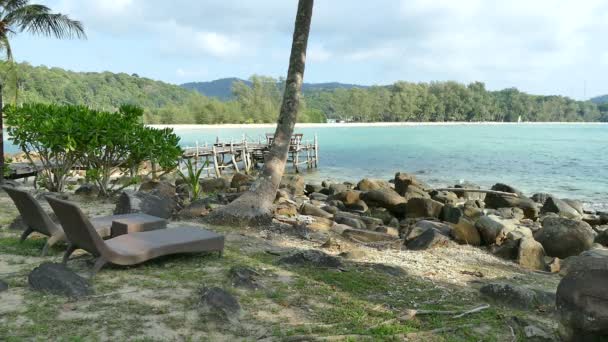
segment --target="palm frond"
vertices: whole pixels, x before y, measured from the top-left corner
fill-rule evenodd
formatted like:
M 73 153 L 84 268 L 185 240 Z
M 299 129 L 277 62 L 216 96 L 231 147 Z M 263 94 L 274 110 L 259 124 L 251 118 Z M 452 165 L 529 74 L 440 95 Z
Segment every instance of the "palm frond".
M 7 35 L 0 35 L 0 52 L 4 52 L 5 57 L 7 61 L 12 62 L 13 58 L 12 49 L 8 38 Z
M 25 6 L 28 5 L 28 4 L 30 0 L 0 0 L 0 5 L 5 13 L 8 13 Z
M 18 8 L 11 12 L 7 13 L 4 19 L 9 25 L 14 26 L 20 31 L 27 31 L 34 34 L 38 34 L 46 36 L 53 36 L 60 39 L 67 38 L 86 38 L 84 27 L 80 21 L 70 19 L 67 15 L 56 13 L 51 13 L 51 10 L 47 6 L 34 4 L 35 5 L 28 5 Z

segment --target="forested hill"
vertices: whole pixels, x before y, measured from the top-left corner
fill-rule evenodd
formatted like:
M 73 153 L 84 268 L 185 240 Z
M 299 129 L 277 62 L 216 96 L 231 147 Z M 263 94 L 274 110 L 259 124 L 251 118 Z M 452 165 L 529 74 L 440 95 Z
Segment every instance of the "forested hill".
M 217 80 L 205 82 L 195 82 L 185 83 L 180 86 L 190 90 L 195 90 L 204 95 L 209 97 L 213 97 L 225 101 L 234 99 L 233 86 L 236 82 L 241 82 L 251 87 L 253 83 L 249 80 L 244 80 L 237 78 L 223 78 Z M 330 91 L 337 89 L 366 88 L 368 87 L 366 86 L 351 84 L 347 84 L 336 82 L 330 82 L 326 83 L 303 83 L 303 90 L 304 92 L 321 90 Z
M 142 106 L 145 110 L 145 120 L 149 123 L 195 123 L 204 124 L 227 123 L 252 123 L 275 122 L 280 108 L 283 81 L 261 76 L 252 76 L 248 81 L 230 80 L 232 97 L 227 101 L 205 96 L 196 91 L 132 74 L 104 72 L 98 73 L 67 71 L 59 68 L 35 67 L 25 63 L 18 65 L 16 73 L 8 73 L 0 67 L 0 76 L 4 84 L 4 102 L 49 102 L 65 104 L 82 104 L 96 109 L 115 110 L 120 104 L 127 103 Z M 300 122 L 324 122 L 328 119 L 361 122 L 390 121 L 516 121 L 520 118 L 525 121 L 608 121 L 608 105 L 598 105 L 590 101 L 583 102 L 560 96 L 537 96 L 524 93 L 512 88 L 499 91 L 488 91 L 483 83 L 475 82 L 467 85 L 451 82 L 413 83 L 398 82 L 392 85 L 365 87 L 330 83 L 306 87 L 299 117 Z M 11 75 L 19 75 L 16 83 Z M 14 91 L 17 84 L 19 91 Z
M 597 104 L 607 104 L 608 102 L 608 95 L 602 95 L 604 96 L 600 96 L 592 98 L 590 101 Z

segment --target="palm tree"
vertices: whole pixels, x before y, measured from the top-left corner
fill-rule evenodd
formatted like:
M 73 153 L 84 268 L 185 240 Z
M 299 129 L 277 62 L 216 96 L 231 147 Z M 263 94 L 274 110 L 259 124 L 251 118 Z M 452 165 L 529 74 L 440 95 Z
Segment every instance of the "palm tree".
M 299 0 L 288 71 L 283 98 L 274 139 L 269 152 L 265 159 L 264 168 L 261 175 L 253 185 L 250 190 L 228 205 L 212 212 L 208 217 L 209 222 L 224 224 L 259 226 L 269 224 L 272 220 L 273 215 L 272 210 L 273 203 L 284 172 L 290 143 L 300 106 L 301 91 L 304 74 L 307 48 L 313 9 L 314 0 Z
M 32 34 L 50 37 L 55 37 L 59 39 L 74 38 L 86 38 L 83 26 L 80 21 L 73 20 L 61 13 L 52 13 L 51 9 L 46 6 L 37 4 L 30 4 L 30 0 L 0 0 L 0 53 L 4 55 L 5 62 L 13 64 L 13 52 L 11 47 L 9 38 L 19 33 L 28 32 Z M 4 157 L 3 134 L 2 101 L 2 85 L 0 82 L 0 184 L 4 179 Z

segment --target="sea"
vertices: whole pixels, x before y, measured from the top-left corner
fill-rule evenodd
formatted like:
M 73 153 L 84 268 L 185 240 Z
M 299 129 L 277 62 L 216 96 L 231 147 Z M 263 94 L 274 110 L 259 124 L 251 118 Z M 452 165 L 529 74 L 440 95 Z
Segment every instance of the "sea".
M 304 133 L 304 140 L 312 139 L 317 135 L 319 146 L 319 168 L 311 171 L 301 171 L 310 183 L 324 180 L 357 182 L 363 178 L 392 179 L 396 172 L 408 172 L 435 187 L 447 187 L 467 181 L 475 183 L 486 189 L 499 182 L 511 185 L 530 195 L 537 192 L 546 192 L 561 197 L 581 200 L 591 210 L 608 210 L 608 124 L 488 124 L 381 125 L 317 125 L 310 127 L 296 127 L 296 133 Z M 246 138 L 250 141 L 265 140 L 265 134 L 274 132 L 272 127 L 185 126 L 174 128 L 184 147 L 214 143 L 218 137 L 221 141 L 232 140 L 237 141 Z M 7 141 L 6 152 L 16 152 L 17 148 Z

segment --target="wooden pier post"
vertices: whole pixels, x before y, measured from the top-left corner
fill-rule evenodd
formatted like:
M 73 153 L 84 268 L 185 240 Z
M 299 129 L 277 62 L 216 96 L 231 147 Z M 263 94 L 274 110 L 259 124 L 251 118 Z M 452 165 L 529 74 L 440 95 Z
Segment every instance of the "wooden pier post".
M 214 145 L 212 148 L 212 154 L 216 176 L 217 178 L 221 177 L 221 172 L 219 167 L 219 163 L 216 146 Z
M 317 168 L 318 166 L 318 160 L 319 162 L 318 153 L 318 138 L 316 133 L 315 132 L 314 139 L 314 167 Z
M 199 143 L 197 139 L 196 141 L 196 147 L 195 162 L 195 166 L 198 171 L 198 167 L 199 151 Z

